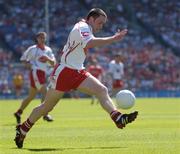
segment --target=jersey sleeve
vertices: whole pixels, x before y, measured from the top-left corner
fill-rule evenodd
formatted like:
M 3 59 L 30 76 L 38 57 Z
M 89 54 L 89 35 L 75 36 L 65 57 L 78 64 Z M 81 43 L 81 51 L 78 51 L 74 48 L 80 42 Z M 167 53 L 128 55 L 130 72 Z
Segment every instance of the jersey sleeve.
M 49 48 L 49 53 L 48 51 L 47 55 L 51 60 L 55 61 L 55 57 L 51 48 Z
M 94 37 L 89 27 L 88 26 L 84 26 L 80 28 L 80 32 L 82 44 L 83 48 L 85 48 L 88 42 Z
M 28 48 L 23 54 L 20 59 L 22 61 L 30 61 L 35 58 L 35 55 L 32 49 L 33 48 Z

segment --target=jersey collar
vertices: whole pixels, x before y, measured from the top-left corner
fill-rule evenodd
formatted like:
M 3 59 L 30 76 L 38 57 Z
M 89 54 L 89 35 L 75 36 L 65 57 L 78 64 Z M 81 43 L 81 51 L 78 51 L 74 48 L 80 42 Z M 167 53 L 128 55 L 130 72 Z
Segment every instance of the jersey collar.
M 40 48 L 41 50 L 45 50 L 45 46 L 43 45 L 41 45 L 37 44 L 37 48 Z

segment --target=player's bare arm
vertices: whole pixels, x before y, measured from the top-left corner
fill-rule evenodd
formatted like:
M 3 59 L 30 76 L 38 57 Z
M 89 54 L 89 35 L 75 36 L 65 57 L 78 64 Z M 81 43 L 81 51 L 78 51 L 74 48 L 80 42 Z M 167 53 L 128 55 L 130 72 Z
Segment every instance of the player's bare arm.
M 86 48 L 91 48 L 99 46 L 107 45 L 121 40 L 124 38 L 128 31 L 129 30 L 125 29 L 120 31 L 119 29 L 113 36 L 108 37 L 104 37 L 100 38 L 95 37 L 88 42 L 86 46 Z
M 114 40 L 115 41 L 119 41 L 123 39 L 127 33 L 129 31 L 127 29 L 123 29 L 123 30 L 118 29 L 117 33 L 113 36 Z

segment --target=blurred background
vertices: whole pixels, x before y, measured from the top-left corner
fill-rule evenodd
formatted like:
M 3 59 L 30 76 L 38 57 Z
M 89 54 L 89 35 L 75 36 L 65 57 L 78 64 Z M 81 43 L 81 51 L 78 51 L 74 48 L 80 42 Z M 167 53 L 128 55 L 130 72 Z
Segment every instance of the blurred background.
M 87 59 L 86 65 L 94 59 L 97 59 L 98 63 L 102 66 L 105 72 L 108 70 L 108 64 L 112 59 L 114 54 L 118 52 L 122 52 L 124 59 L 124 69 L 125 73 L 124 80 L 125 84 L 124 89 L 129 89 L 136 93 L 136 96 L 141 97 L 180 97 L 180 1 L 176 0 L 105 0 L 101 1 L 97 0 L 48 0 L 0 0 L 0 98 L 20 98 L 27 94 L 29 84 L 28 75 L 28 71 L 24 68 L 19 59 L 22 54 L 29 46 L 34 44 L 33 40 L 35 33 L 42 31 L 46 31 L 48 35 L 47 43 L 52 48 L 57 60 L 59 60 L 63 46 L 66 42 L 69 32 L 74 24 L 81 18 L 85 17 L 87 13 L 91 8 L 96 7 L 102 8 L 108 15 L 108 20 L 102 32 L 101 32 L 94 36 L 108 36 L 113 34 L 119 29 L 128 28 L 128 34 L 121 42 L 99 48 L 91 49 Z M 17 82 L 21 86 L 21 90 L 17 92 L 14 87 Z

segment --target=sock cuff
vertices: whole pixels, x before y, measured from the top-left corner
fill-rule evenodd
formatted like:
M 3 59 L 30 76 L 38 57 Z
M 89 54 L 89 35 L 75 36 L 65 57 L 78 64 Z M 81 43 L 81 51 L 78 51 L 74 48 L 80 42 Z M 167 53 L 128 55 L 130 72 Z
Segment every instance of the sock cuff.
M 30 122 L 29 118 L 20 126 L 22 127 L 20 127 L 24 135 L 25 134 L 31 129 L 31 127 L 35 124 L 31 122 Z
M 110 115 L 112 120 L 115 121 L 116 121 L 117 117 L 122 114 L 117 110 L 115 110 L 111 112 Z
M 110 114 L 111 117 L 120 112 L 117 110 L 113 110 Z
M 27 122 L 31 127 L 32 125 L 33 127 L 34 123 L 32 123 L 29 119 L 28 117 Z

